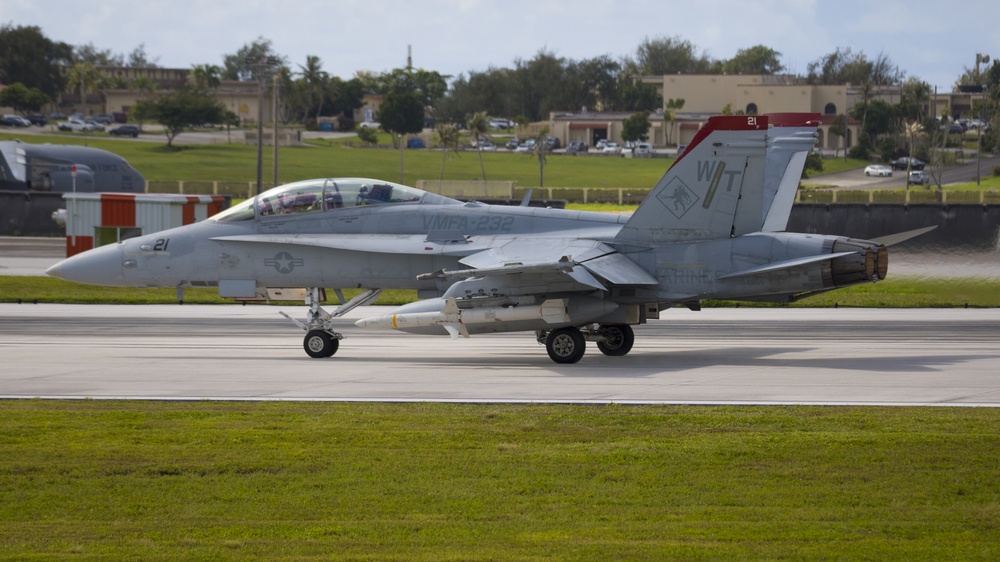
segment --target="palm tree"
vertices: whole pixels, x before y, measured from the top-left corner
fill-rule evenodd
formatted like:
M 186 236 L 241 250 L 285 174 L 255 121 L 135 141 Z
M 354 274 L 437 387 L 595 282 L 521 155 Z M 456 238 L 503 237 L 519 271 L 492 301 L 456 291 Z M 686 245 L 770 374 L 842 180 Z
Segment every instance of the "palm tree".
M 485 170 L 482 158 L 482 152 L 479 140 L 481 136 L 486 134 L 489 130 L 489 120 L 486 112 L 482 111 L 466 116 L 466 126 L 470 133 L 474 139 L 474 145 L 478 147 L 479 158 L 481 166 L 482 176 L 483 181 L 486 182 L 486 177 Z
M 686 100 L 682 98 L 675 99 L 671 98 L 666 104 L 666 110 L 664 114 L 664 121 L 670 122 L 670 126 L 668 132 L 667 144 L 669 145 L 672 137 L 672 132 L 675 126 L 676 115 L 679 110 L 683 108 Z
M 301 72 L 299 73 L 306 85 L 306 89 L 311 105 L 315 104 L 316 109 L 315 114 L 316 119 L 320 116 L 326 95 L 326 91 L 329 80 L 329 75 L 321 67 L 321 60 L 318 56 L 308 55 L 305 66 L 299 65 Z
M 534 149 L 533 153 L 537 155 L 540 167 L 540 177 L 539 188 L 544 188 L 544 170 L 548 148 L 546 141 L 550 130 L 548 125 L 542 127 L 538 130 L 537 134 L 532 137 L 534 141 Z
M 99 86 L 102 80 L 102 76 L 93 64 L 86 62 L 77 62 L 70 68 L 67 85 L 72 90 L 79 89 L 81 105 L 87 105 L 86 97 L 87 93 Z
M 435 128 L 435 132 L 437 136 L 438 142 L 443 148 L 439 182 L 443 182 L 443 178 L 445 162 L 450 153 L 458 154 L 457 149 L 461 134 L 460 130 L 454 125 L 450 123 L 438 123 Z
M 222 70 L 219 66 L 210 64 L 203 64 L 201 65 L 196 65 L 192 68 L 192 72 L 188 74 L 188 79 L 195 88 L 202 90 L 209 90 L 218 88 L 221 84 L 221 74 Z

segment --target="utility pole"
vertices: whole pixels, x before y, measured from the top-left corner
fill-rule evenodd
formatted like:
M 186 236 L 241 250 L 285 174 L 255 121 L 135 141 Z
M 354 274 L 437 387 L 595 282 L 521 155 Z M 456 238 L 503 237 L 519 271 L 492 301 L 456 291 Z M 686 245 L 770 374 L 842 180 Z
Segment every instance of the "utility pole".
M 258 85 L 258 108 L 257 131 L 257 164 L 256 187 L 256 194 L 260 194 L 261 190 L 263 171 L 263 123 L 264 83 L 263 78 L 264 70 L 280 63 L 280 60 L 275 57 L 269 56 L 261 56 L 259 57 L 249 57 L 244 61 L 254 69 L 254 75 L 257 79 Z
M 278 114 L 279 102 L 278 104 L 279 88 L 279 77 L 281 73 L 280 70 L 274 74 L 273 95 L 274 104 L 273 112 L 274 124 L 273 128 L 274 132 L 273 138 L 274 142 L 273 147 L 273 182 L 276 187 L 278 184 L 278 137 L 279 131 Z

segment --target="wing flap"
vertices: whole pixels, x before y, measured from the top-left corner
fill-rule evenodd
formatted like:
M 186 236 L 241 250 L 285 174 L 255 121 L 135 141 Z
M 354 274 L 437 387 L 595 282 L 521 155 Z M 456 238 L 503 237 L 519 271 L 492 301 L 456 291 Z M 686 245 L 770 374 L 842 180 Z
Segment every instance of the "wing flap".
M 613 284 L 618 285 L 659 285 L 658 280 L 644 269 L 627 257 L 619 253 L 612 253 L 581 263 L 582 266 Z

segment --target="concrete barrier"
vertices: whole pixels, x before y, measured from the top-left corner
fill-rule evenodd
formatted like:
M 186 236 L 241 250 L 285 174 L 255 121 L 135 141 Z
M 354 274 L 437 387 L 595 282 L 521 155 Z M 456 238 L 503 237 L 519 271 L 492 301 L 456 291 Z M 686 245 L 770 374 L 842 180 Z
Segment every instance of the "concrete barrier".
M 837 204 L 817 205 L 794 205 L 787 230 L 793 232 L 828 234 L 840 234 L 865 239 L 871 239 L 934 225 L 939 226 L 936 230 L 901 244 L 901 248 L 916 251 L 961 248 L 970 251 L 995 251 L 999 249 L 998 242 L 1000 235 L 1000 204 L 958 204 L 952 205 L 930 204 Z

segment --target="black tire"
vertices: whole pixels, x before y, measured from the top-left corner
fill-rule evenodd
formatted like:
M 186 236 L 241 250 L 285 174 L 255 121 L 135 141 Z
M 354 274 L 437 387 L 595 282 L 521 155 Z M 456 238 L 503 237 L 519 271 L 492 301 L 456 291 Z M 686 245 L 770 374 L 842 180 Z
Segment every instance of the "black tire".
M 313 358 L 325 358 L 333 356 L 339 348 L 339 340 L 322 330 L 310 330 L 304 338 L 303 345 L 304 349 L 309 356 Z
M 577 363 L 584 355 L 586 347 L 586 342 L 580 331 L 574 327 L 566 327 L 550 332 L 546 340 L 546 349 L 550 358 L 556 363 L 565 364 Z
M 598 342 L 597 346 L 601 352 L 608 356 L 624 356 L 632 349 L 634 342 L 634 332 L 632 328 L 626 324 L 620 325 L 605 325 L 601 326 L 599 333 L 609 339 L 603 342 Z

